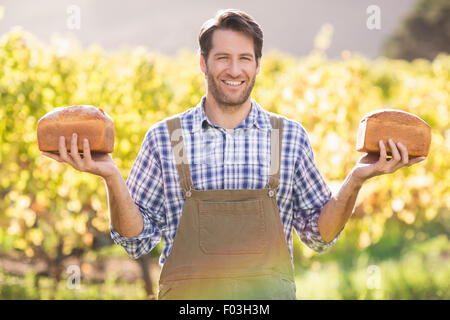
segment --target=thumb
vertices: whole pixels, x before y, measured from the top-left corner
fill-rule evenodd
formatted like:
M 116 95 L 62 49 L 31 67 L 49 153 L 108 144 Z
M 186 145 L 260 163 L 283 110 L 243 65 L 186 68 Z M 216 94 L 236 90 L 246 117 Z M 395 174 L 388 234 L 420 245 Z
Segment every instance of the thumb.
M 410 166 L 417 163 L 422 161 L 426 159 L 426 157 L 422 156 L 423 157 L 418 157 L 414 158 L 408 162 L 407 166 Z

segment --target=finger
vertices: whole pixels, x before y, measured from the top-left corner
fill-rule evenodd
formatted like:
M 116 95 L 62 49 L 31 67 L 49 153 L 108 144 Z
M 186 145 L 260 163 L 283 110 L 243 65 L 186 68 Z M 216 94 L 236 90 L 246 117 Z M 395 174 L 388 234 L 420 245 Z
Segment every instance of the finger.
M 385 164 L 386 162 L 387 153 L 386 152 L 386 148 L 384 144 L 383 140 L 379 140 L 380 154 L 380 158 L 379 160 L 380 164 Z
M 64 162 L 71 164 L 73 166 L 74 164 L 72 160 L 68 154 L 67 155 L 67 150 L 65 140 L 65 136 L 60 136 L 59 139 L 59 153 L 61 161 Z
M 77 134 L 75 133 L 72 134 L 71 145 L 71 155 L 73 159 L 73 160 L 78 167 L 79 169 L 82 165 L 82 160 L 79 154 L 77 140 Z
M 80 154 L 78 151 L 78 135 L 75 133 L 73 133 L 72 136 L 72 140 L 70 146 L 70 155 L 71 155 L 73 160 L 77 166 L 75 169 L 79 170 L 83 170 L 83 158 L 82 160 Z
M 393 158 L 390 162 L 393 164 L 391 165 L 396 165 L 401 159 L 401 157 L 396 145 L 392 139 L 389 139 L 388 141 L 391 151 L 391 152 Z
M 83 142 L 83 151 L 84 159 L 88 162 L 90 162 L 92 160 L 90 150 L 89 143 L 87 138 L 85 138 Z
M 401 160 L 403 165 L 407 165 L 409 161 L 409 157 L 407 147 L 400 142 L 398 142 L 397 145 L 400 150 L 401 154 Z

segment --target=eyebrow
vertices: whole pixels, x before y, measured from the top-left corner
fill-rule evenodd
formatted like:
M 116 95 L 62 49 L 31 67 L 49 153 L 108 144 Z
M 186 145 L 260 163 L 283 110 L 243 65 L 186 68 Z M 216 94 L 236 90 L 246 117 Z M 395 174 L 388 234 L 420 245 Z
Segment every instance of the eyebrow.
M 214 56 L 225 55 L 227 56 L 231 54 L 223 52 L 217 52 L 219 53 L 214 54 Z M 253 58 L 253 54 L 249 53 L 244 53 L 239 55 L 240 56 L 248 56 Z

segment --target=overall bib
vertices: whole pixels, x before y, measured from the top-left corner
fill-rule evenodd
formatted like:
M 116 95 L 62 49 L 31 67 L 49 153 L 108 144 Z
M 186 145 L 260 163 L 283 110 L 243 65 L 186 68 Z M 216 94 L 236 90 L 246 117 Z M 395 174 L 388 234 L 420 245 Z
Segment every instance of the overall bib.
M 175 130 L 181 130 L 180 117 L 174 117 L 166 121 L 168 127 L 174 152 L 179 148 L 182 152 L 182 162 L 176 164 L 182 190 L 186 199 L 175 237 L 172 249 L 163 266 L 160 277 L 158 299 L 282 299 L 296 299 L 295 285 L 292 265 L 280 218 L 276 197 L 276 190 L 279 180 L 282 133 L 282 118 L 271 116 L 272 129 L 271 138 L 271 173 L 268 183 L 264 189 L 252 189 L 196 190 L 193 185 L 182 136 L 177 134 L 178 141 L 173 140 Z

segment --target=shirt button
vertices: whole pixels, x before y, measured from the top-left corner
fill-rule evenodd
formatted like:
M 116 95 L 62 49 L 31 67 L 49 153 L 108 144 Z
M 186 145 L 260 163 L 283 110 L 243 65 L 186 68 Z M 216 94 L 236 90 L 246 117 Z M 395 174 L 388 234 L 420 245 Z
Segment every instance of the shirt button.
M 268 197 L 273 197 L 275 194 L 274 190 L 269 190 L 268 195 L 270 196 Z

